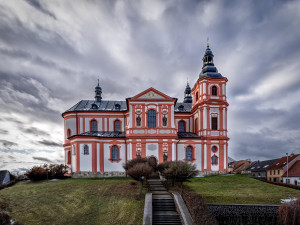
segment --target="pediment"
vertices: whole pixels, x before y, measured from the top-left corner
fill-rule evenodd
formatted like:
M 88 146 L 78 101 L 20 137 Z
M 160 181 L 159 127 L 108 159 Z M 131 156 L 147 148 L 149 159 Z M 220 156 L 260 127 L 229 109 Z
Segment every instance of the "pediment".
M 168 100 L 166 101 L 174 100 L 174 99 L 163 93 L 151 87 L 151 88 L 148 89 L 135 96 L 130 99 L 132 100 Z

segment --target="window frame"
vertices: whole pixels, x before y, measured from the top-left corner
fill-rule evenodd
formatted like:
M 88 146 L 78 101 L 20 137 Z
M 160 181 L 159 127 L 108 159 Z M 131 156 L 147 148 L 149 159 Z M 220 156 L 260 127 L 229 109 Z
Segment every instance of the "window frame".
M 98 130 L 98 121 L 96 119 L 92 119 L 90 122 L 90 131 L 93 132 L 97 132 Z M 93 125 L 94 121 L 96 124 L 96 130 L 93 130 Z
M 187 162 L 191 162 L 192 164 L 195 160 L 194 155 L 194 150 L 193 146 L 189 145 L 187 147 L 186 145 L 185 152 L 185 161 Z M 191 150 L 191 160 L 188 160 L 187 157 L 187 153 L 189 147 Z
M 211 88 L 211 95 L 214 96 L 218 96 L 218 87 L 215 85 L 214 84 Z
M 211 130 L 216 131 L 214 130 L 218 130 L 218 117 L 211 117 Z
M 67 131 L 67 137 L 68 139 L 71 135 L 72 137 L 72 132 L 70 128 L 68 128 Z
M 149 109 L 147 112 L 147 122 L 148 128 L 157 128 L 157 119 L 156 114 L 157 114 L 156 110 L 152 109 Z M 148 113 L 152 112 L 151 113 L 151 114 Z
M 86 143 L 83 147 L 83 155 L 89 155 L 89 147 Z
M 71 151 L 67 151 L 67 164 L 71 164 L 71 159 L 72 155 Z
M 186 132 L 186 122 L 184 120 L 180 120 L 178 123 L 178 132 Z M 183 131 L 180 131 L 180 124 L 183 124 Z
M 118 163 L 122 160 L 120 156 L 120 146 L 115 144 L 113 144 L 110 148 L 110 158 L 109 160 L 113 163 Z M 117 159 L 113 158 L 113 152 L 116 148 L 118 156 L 118 157 Z
M 214 154 L 211 158 L 211 165 L 218 165 L 218 156 Z M 215 159 L 215 163 L 213 163 L 213 157 Z
M 119 119 L 115 119 L 117 120 L 114 120 L 114 127 L 113 125 L 114 129 L 114 132 L 121 132 L 121 124 L 122 124 L 120 120 Z M 116 130 L 116 123 L 119 122 L 119 131 Z

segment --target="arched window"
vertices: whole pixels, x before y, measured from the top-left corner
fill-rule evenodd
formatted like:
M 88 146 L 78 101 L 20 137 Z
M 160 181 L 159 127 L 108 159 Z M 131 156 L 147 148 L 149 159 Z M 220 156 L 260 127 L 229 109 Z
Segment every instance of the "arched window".
M 68 151 L 67 156 L 67 164 L 71 164 L 71 151 Z
M 212 159 L 212 165 L 214 165 L 218 164 L 217 160 L 218 162 L 217 157 L 218 156 L 213 155 L 211 159 Z
M 67 132 L 67 137 L 70 137 L 71 135 L 71 129 L 68 129 Z
M 211 94 L 214 96 L 217 96 L 217 87 L 216 86 L 212 86 L 211 90 Z
M 98 130 L 97 120 L 96 122 L 96 120 L 92 120 L 91 123 L 91 131 L 93 132 Z
M 218 118 L 216 117 L 212 117 L 211 120 L 211 126 L 212 130 L 218 130 Z
M 84 149 L 83 154 L 85 155 L 89 155 L 89 149 L 88 145 L 84 145 Z
M 119 120 L 115 120 L 114 125 L 114 131 L 116 132 L 120 132 L 120 121 Z
M 188 146 L 186 149 L 186 161 L 191 162 L 193 161 L 193 150 L 191 146 Z
M 136 126 L 141 126 L 141 116 L 139 115 L 137 115 L 136 120 Z
M 119 148 L 115 145 L 113 146 L 111 152 L 112 150 L 111 154 L 112 158 L 111 156 L 111 161 L 119 161 Z
M 185 122 L 184 121 L 180 121 L 178 125 L 178 132 L 185 132 Z
M 162 119 L 162 122 L 163 126 L 167 126 L 167 118 L 165 114 Z
M 198 97 L 198 92 L 196 92 L 196 101 L 198 101 L 199 95 Z
M 73 150 L 72 154 L 75 155 L 76 155 L 76 148 L 74 144 L 73 146 Z
M 217 151 L 217 147 L 215 146 L 212 147 L 212 152 L 216 152 Z
M 148 128 L 156 128 L 156 111 L 152 109 L 148 111 Z

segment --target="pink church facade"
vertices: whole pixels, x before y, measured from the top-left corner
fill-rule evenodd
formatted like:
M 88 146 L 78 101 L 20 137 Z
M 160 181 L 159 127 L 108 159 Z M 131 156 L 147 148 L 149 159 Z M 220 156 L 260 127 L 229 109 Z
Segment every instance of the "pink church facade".
M 217 70 L 213 62 L 213 55 L 208 45 L 203 58 L 203 67 L 198 79 L 192 88 L 187 84 L 183 103 L 157 90 L 152 87 L 124 101 L 110 101 L 102 100 L 102 88 L 98 85 L 95 89 L 95 100 L 82 100 L 62 114 L 64 121 L 64 142 L 65 164 L 69 166 L 73 174 L 79 174 L 85 172 L 92 174 L 113 175 L 120 176 L 125 175 L 123 164 L 127 161 L 137 157 L 155 157 L 158 163 L 166 161 L 177 161 L 181 160 L 196 164 L 198 170 L 202 173 L 227 172 L 228 157 L 227 116 L 226 84 L 228 79 L 222 76 Z

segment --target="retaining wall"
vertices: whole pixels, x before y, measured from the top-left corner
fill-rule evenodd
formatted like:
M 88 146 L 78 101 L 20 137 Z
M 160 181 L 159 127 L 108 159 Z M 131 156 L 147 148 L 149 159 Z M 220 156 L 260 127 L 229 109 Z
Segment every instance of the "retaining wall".
M 278 224 L 278 211 L 279 205 L 257 205 L 227 204 L 207 204 L 210 211 L 216 218 L 220 225 L 254 225 L 252 224 L 261 225 L 274 225 Z

